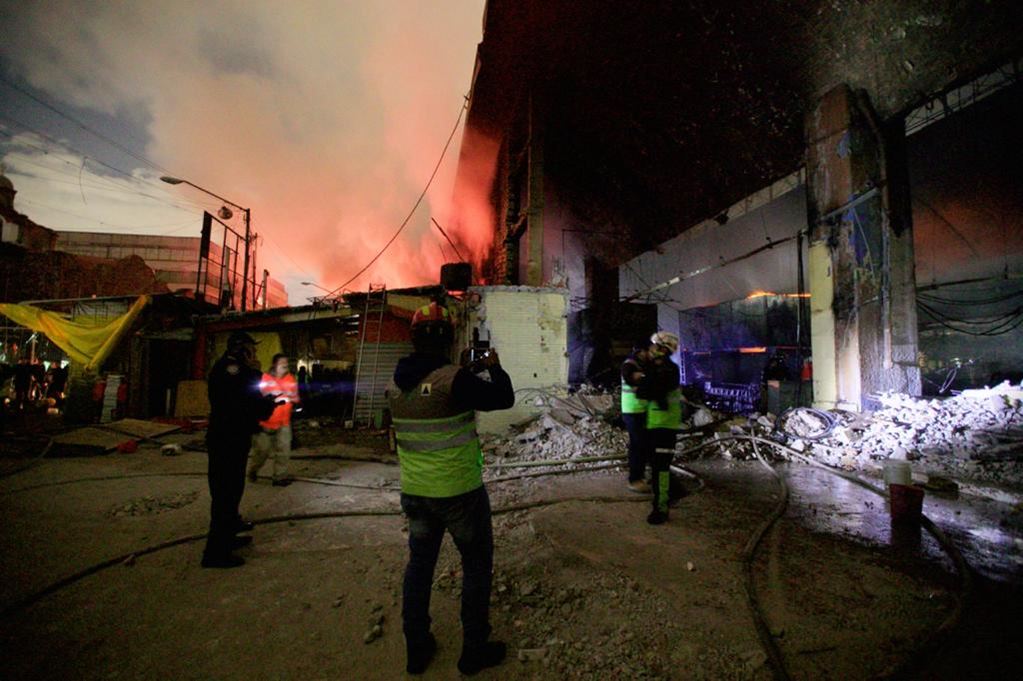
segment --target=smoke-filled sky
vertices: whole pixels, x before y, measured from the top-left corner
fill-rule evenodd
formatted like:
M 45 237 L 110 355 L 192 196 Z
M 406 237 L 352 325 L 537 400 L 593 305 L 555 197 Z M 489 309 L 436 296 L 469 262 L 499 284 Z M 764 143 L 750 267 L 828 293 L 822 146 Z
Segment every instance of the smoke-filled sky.
M 221 204 L 182 184 L 174 188 L 159 181 L 161 174 L 185 178 L 252 210 L 253 230 L 261 235 L 259 266 L 287 284 L 292 304 L 322 292 L 299 283 L 309 279 L 331 289 L 361 270 L 395 232 L 429 179 L 470 87 L 476 46 L 480 40 L 484 0 L 274 0 L 163 1 L 0 0 L 0 158 L 17 191 L 16 208 L 49 228 L 198 236 L 203 208 L 214 212 Z M 439 264 L 456 257 L 429 219 L 435 217 L 464 251 L 480 251 L 487 238 L 480 211 L 451 196 L 461 137 L 460 127 L 426 198 L 398 240 L 352 288 L 364 290 L 370 281 L 394 287 L 437 282 Z

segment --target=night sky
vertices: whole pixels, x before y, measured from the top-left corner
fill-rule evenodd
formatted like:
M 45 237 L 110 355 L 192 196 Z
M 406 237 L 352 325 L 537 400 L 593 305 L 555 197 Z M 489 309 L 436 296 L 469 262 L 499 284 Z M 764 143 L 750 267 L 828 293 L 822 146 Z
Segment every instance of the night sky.
M 183 177 L 252 210 L 253 229 L 262 236 L 259 265 L 287 284 L 292 304 L 322 292 L 298 283 L 309 279 L 331 289 L 361 269 L 394 233 L 427 183 L 469 91 L 477 43 L 481 40 L 483 0 L 433 2 L 109 2 L 0 0 L 0 159 L 18 191 L 15 207 L 48 228 L 198 236 L 202 209 L 215 211 L 221 204 L 186 186 L 172 187 L 158 181 L 161 174 Z M 435 282 L 440 264 L 455 257 L 429 219 L 433 215 L 466 250 L 481 251 L 488 236 L 485 210 L 463 220 L 450 200 L 461 137 L 460 125 L 430 191 L 398 240 L 352 288 L 364 289 L 370 281 L 396 286 Z

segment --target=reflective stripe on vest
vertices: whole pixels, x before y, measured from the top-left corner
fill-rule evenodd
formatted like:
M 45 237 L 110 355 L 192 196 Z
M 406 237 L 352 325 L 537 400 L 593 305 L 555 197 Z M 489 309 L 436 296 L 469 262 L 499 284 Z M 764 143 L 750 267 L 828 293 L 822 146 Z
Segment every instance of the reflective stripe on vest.
M 629 414 L 642 413 L 647 411 L 648 407 L 648 401 L 637 397 L 636 394 L 636 388 L 627 384 L 623 377 L 622 381 L 621 408 L 622 413 Z
M 666 398 L 668 403 L 668 408 L 664 410 L 660 409 L 656 400 L 649 401 L 647 412 L 647 429 L 668 429 L 677 430 L 681 429 L 682 418 L 681 417 L 681 391 L 677 389 L 669 393 Z
M 421 496 L 439 498 L 456 496 L 476 489 L 482 485 L 482 468 L 483 458 L 476 427 L 474 411 L 467 411 L 451 417 L 431 419 L 394 418 L 394 423 L 401 473 L 401 488 L 403 493 Z

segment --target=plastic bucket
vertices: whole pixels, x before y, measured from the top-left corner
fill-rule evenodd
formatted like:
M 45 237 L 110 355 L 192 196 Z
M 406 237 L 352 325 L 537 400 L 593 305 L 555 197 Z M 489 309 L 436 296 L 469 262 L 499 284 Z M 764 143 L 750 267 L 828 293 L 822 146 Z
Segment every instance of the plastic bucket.
M 912 484 L 912 472 L 910 464 L 906 461 L 900 460 L 890 460 L 885 462 L 883 471 L 884 481 L 886 485 L 899 485 L 906 486 Z
M 923 488 L 910 485 L 892 484 L 888 487 L 890 495 L 890 513 L 892 522 L 920 524 L 924 494 Z

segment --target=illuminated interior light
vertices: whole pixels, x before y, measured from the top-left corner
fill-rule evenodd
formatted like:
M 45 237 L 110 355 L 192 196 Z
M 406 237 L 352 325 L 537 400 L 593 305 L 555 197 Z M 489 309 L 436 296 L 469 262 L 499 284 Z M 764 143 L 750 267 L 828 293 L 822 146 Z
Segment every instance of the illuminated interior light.
M 780 294 L 773 292 L 761 290 L 755 290 L 746 297 L 747 300 L 770 296 L 788 298 L 811 298 L 810 293 L 790 293 Z

